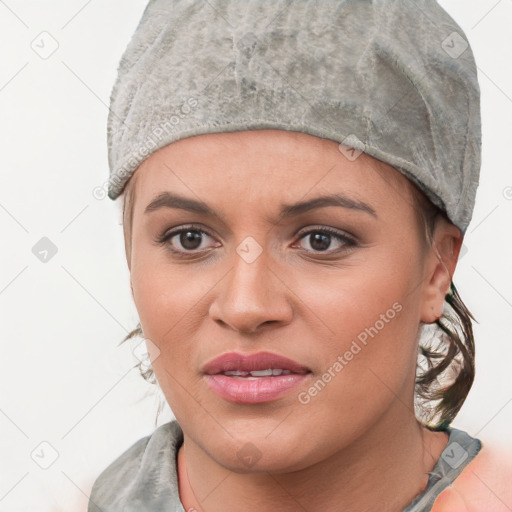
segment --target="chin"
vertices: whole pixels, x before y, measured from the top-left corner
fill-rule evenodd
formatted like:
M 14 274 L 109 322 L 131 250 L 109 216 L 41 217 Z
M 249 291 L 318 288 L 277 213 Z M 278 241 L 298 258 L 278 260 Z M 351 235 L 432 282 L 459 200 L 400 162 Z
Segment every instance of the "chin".
M 296 471 L 307 467 L 311 464 L 306 460 L 301 459 L 299 454 L 293 448 L 289 452 L 271 453 L 266 451 L 254 450 L 254 446 L 250 442 L 237 450 L 237 456 L 228 458 L 226 452 L 220 453 L 215 459 L 217 463 L 228 470 L 239 474 L 278 473 L 286 473 Z M 244 456 L 238 457 L 240 452 L 244 452 Z
M 272 429 L 265 428 L 262 432 L 251 430 L 251 434 L 239 435 L 229 438 L 216 439 L 213 445 L 201 443 L 204 451 L 221 466 L 230 471 L 241 474 L 274 473 L 286 473 L 301 470 L 319 461 L 322 456 L 318 451 L 313 441 L 310 447 L 303 442 L 308 433 L 296 431 L 290 433 L 285 429 L 277 436 L 275 432 L 268 436 Z M 302 438 L 302 443 L 296 440 Z M 201 436 L 203 440 L 208 438 Z

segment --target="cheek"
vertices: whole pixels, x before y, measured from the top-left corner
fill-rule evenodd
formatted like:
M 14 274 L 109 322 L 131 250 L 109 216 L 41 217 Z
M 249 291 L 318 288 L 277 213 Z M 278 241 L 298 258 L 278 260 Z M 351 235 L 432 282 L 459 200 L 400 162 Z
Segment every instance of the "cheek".
M 319 277 L 296 282 L 295 291 L 315 314 L 310 316 L 311 321 L 309 328 L 316 324 L 319 333 L 323 333 L 317 341 L 316 358 L 322 350 L 322 366 L 318 376 L 321 381 L 313 388 L 305 389 L 304 402 L 311 403 L 312 408 L 330 410 L 333 403 L 338 404 L 340 422 L 350 410 L 350 422 L 357 417 L 362 421 L 364 416 L 376 413 L 398 395 L 408 398 L 411 392 L 416 369 L 417 349 L 416 341 L 419 324 L 419 287 L 413 285 L 419 274 L 412 260 L 408 263 L 405 258 L 395 257 L 390 252 L 386 262 L 384 258 L 363 263 L 357 268 L 341 270 L 327 282 Z
M 131 274 L 134 300 L 145 337 L 158 347 L 157 357 L 152 360 L 152 368 L 159 385 L 175 415 L 182 417 L 182 405 L 185 405 L 185 415 L 197 412 L 189 410 L 190 398 L 185 390 L 193 390 L 200 380 L 191 370 L 191 362 L 196 354 L 191 342 L 192 322 L 200 307 L 198 300 L 205 291 L 200 284 L 200 279 L 193 279 L 165 265 L 150 264 L 139 259 Z
M 207 293 L 210 287 L 203 273 L 200 278 L 197 274 L 192 275 L 186 270 L 182 271 L 179 267 L 138 260 L 131 274 L 134 300 L 144 332 L 147 337 L 151 337 L 160 345 L 172 340 L 176 331 L 182 333 L 184 328 L 190 323 L 191 319 L 200 314 L 201 300 Z
M 145 337 L 151 340 L 159 349 L 159 355 L 152 363 L 153 370 L 169 402 L 173 402 L 174 393 L 179 392 L 177 381 L 189 389 L 199 381 L 198 361 L 205 361 L 202 352 L 203 347 L 197 346 L 197 333 L 208 314 L 208 301 L 217 281 L 222 278 L 222 274 L 198 270 L 190 265 L 169 264 L 165 251 L 152 249 L 150 252 L 134 251 L 133 264 L 131 274 L 134 301 Z
M 141 228 L 134 231 L 132 250 L 131 280 L 134 300 L 141 322 L 144 331 L 147 337 L 153 336 L 156 342 L 160 342 L 167 338 L 171 329 L 181 320 L 197 300 L 203 288 L 202 281 L 203 273 L 190 271 L 186 265 L 171 264 L 169 256 L 165 248 L 156 245 Z
M 315 315 L 317 327 L 324 333 L 329 335 L 331 349 L 343 348 L 339 344 L 346 344 L 347 340 L 358 339 L 363 343 L 374 335 L 383 340 L 376 349 L 380 356 L 385 356 L 378 348 L 396 348 L 400 346 L 412 345 L 419 324 L 420 280 L 421 272 L 413 257 L 396 256 L 391 249 L 382 248 L 378 254 L 362 258 L 351 266 L 335 269 L 327 274 L 323 268 L 299 276 L 289 285 Z

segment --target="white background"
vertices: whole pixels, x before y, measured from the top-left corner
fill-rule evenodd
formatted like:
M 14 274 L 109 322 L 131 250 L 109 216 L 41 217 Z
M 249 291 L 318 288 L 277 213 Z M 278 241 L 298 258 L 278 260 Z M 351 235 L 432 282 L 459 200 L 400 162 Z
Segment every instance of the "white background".
M 54 0 L 49 2 L 0 0 L 0 32 L 2 59 L 0 68 L 1 150 L 0 227 L 2 232 L 0 271 L 0 306 L 2 326 L 0 425 L 1 439 L 0 511 L 84 511 L 94 478 L 119 454 L 155 428 L 156 395 L 132 367 L 135 360 L 128 345 L 116 346 L 138 322 L 129 289 L 129 277 L 124 254 L 119 202 L 94 197 L 92 191 L 107 180 L 106 126 L 109 98 L 120 58 L 145 6 L 144 0 Z M 464 30 L 477 60 L 482 98 L 483 164 L 474 215 L 464 241 L 468 251 L 460 260 L 454 280 L 466 304 L 480 322 L 475 325 L 477 348 L 477 380 L 454 425 L 485 441 L 509 446 L 512 421 L 512 246 L 511 242 L 512 192 L 512 0 L 444 0 L 440 2 Z M 30 46 L 45 30 L 59 43 L 56 52 L 44 60 Z M 50 238 L 58 252 L 44 264 L 31 251 L 42 237 Z M 54 449 L 59 456 L 47 470 L 37 464 L 50 463 Z M 158 424 L 171 418 L 167 408 Z

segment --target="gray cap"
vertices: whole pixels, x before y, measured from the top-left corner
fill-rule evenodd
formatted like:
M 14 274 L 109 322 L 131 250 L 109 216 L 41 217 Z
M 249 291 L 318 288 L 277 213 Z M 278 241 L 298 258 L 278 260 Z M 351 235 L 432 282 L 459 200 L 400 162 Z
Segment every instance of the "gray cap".
M 388 163 L 411 179 L 464 234 L 472 216 L 479 178 L 481 153 L 480 93 L 473 53 L 460 26 L 433 0 L 150 0 L 121 60 L 112 94 L 108 126 L 108 143 L 110 174 L 108 194 L 112 200 L 120 196 L 128 179 L 144 159 L 157 150 L 177 140 L 201 134 L 262 129 L 283 129 L 329 139 Z M 352 159 L 358 152 L 345 152 Z

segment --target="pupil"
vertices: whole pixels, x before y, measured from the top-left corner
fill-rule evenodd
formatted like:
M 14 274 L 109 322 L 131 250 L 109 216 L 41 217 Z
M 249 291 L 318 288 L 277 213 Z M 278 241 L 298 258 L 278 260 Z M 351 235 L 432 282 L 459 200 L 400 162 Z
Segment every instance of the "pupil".
M 328 248 L 330 244 L 330 235 L 320 234 L 322 233 L 318 233 L 310 236 L 314 237 L 310 245 L 314 248 L 313 249 L 322 251 L 328 249 Z
M 189 249 L 197 249 L 201 242 L 201 236 L 198 232 L 194 231 L 187 231 L 180 234 L 180 242 L 184 248 Z

